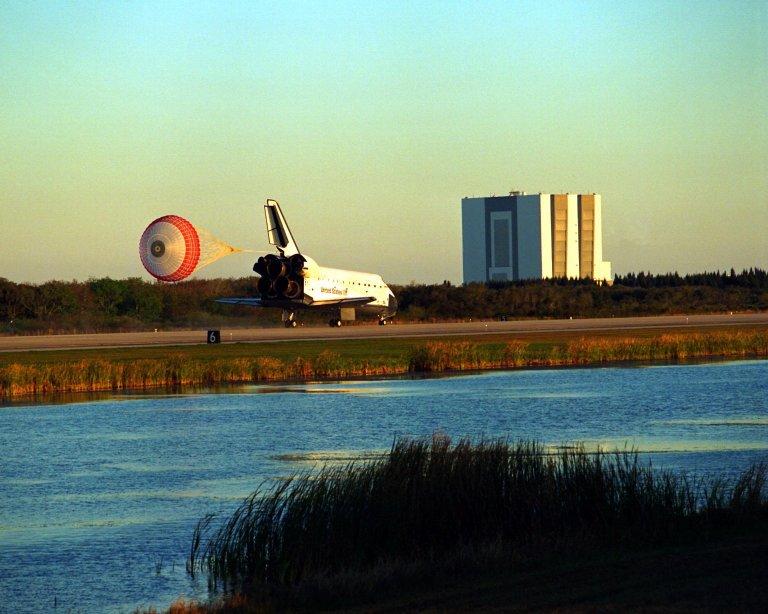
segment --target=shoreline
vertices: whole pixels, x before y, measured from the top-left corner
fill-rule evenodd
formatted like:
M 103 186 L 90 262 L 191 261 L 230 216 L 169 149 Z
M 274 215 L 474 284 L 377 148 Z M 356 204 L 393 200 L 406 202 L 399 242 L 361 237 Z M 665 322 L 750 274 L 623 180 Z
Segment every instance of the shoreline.
M 375 375 L 351 375 L 343 377 L 333 377 L 302 379 L 289 379 L 252 382 L 225 382 L 208 386 L 191 384 L 185 386 L 167 387 L 162 384 L 146 388 L 82 390 L 56 392 L 34 395 L 19 395 L 12 397 L 0 397 L 0 408 L 45 404 L 57 405 L 105 400 L 120 395 L 142 397 L 164 397 L 168 395 L 231 394 L 246 392 L 243 388 L 251 386 L 273 388 L 276 393 L 290 387 L 317 384 L 337 384 L 347 382 L 370 382 L 396 380 L 424 380 L 478 375 L 486 373 L 516 371 L 531 371 L 557 369 L 577 370 L 582 369 L 619 368 L 629 369 L 653 366 L 680 366 L 767 360 L 766 356 L 746 356 L 715 356 L 688 358 L 676 360 L 634 360 L 618 361 L 589 364 L 559 364 L 510 367 L 491 367 L 483 369 L 450 370 L 439 372 L 409 372 Z M 654 454 L 668 452 L 653 450 Z M 639 451 L 641 455 L 647 452 Z
M 27 398 L 44 399 L 61 394 L 166 390 L 182 391 L 186 388 L 208 388 L 225 385 L 299 383 L 359 378 L 460 373 L 522 368 L 579 367 L 702 360 L 768 358 L 768 329 L 744 329 L 710 332 L 647 333 L 643 336 L 607 334 L 535 341 L 525 340 L 513 335 L 491 339 L 469 336 L 462 340 L 418 339 L 389 340 L 386 348 L 383 340 L 308 341 L 296 346 L 285 344 L 236 344 L 221 346 L 157 348 L 152 353 L 146 348 L 124 348 L 107 353 L 102 350 L 76 350 L 51 358 L 39 352 L 21 352 L 7 356 L 11 359 L 4 364 L 0 356 L 0 403 Z

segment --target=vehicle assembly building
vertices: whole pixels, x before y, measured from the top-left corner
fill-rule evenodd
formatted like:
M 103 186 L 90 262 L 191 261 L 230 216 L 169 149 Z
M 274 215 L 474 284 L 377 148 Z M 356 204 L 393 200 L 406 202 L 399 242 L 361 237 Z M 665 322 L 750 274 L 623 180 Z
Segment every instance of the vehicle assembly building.
M 496 197 L 462 198 L 463 283 L 564 277 L 571 278 L 587 278 L 610 283 L 612 279 L 610 262 L 603 262 L 602 255 L 601 195 L 597 194 L 526 194 L 522 192 L 512 192 L 507 196 Z

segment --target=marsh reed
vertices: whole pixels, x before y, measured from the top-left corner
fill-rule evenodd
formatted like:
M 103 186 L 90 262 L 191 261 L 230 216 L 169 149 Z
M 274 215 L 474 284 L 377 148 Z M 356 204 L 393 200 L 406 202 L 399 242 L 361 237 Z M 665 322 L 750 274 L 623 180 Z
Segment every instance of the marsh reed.
M 738 330 L 724 332 L 663 334 L 653 337 L 620 336 L 602 337 L 585 337 L 563 342 L 533 343 L 521 340 L 512 340 L 505 343 L 477 341 L 454 341 L 404 342 L 400 356 L 390 360 L 378 357 L 375 342 L 371 343 L 370 354 L 362 358 L 328 350 L 309 357 L 298 355 L 288 359 L 259 354 L 208 359 L 176 350 L 161 358 L 107 360 L 91 356 L 76 360 L 14 363 L 0 361 L 0 398 L 86 391 L 111 391 L 165 387 L 171 389 L 193 386 L 297 380 L 337 379 L 350 377 L 542 366 L 588 365 L 624 361 L 673 361 L 701 358 L 768 357 L 768 330 L 749 331 Z
M 37 364 L 11 364 L 0 366 L 0 397 L 36 396 L 58 393 L 103 391 L 138 390 L 161 388 L 176 390 L 181 388 L 229 384 L 336 378 L 356 376 L 397 374 L 405 371 L 401 368 L 393 368 L 389 365 L 345 360 L 336 353 L 324 351 L 312 358 L 297 357 L 291 362 L 268 356 L 225 358 L 210 360 L 191 358 L 182 352 L 172 353 L 161 359 L 139 359 L 132 361 L 110 361 L 97 358 Z
M 366 571 L 387 562 L 440 561 L 463 549 L 493 544 L 507 548 L 568 543 L 586 539 L 598 544 L 669 542 L 686 535 L 699 536 L 711 526 L 756 517 L 766 518 L 765 465 L 755 465 L 733 482 L 722 480 L 695 480 L 641 463 L 633 452 L 589 453 L 578 447 L 550 452 L 535 442 L 496 440 L 450 442 L 449 438 L 437 434 L 430 439 L 398 439 L 382 459 L 339 466 L 327 466 L 316 472 L 296 475 L 267 490 L 257 490 L 220 524 L 208 515 L 200 521 L 194 532 L 187 568 L 189 573 L 206 572 L 211 586 L 248 594 L 301 585 L 312 578 Z
M 408 355 L 408 371 L 413 372 L 437 372 L 537 366 L 558 366 L 581 365 L 628 361 L 673 361 L 701 358 L 768 357 L 768 331 L 739 331 L 664 334 L 651 337 L 623 336 L 609 337 L 583 337 L 561 343 L 531 343 L 520 340 L 512 340 L 501 346 L 471 342 L 453 342 L 435 341 L 413 346 Z

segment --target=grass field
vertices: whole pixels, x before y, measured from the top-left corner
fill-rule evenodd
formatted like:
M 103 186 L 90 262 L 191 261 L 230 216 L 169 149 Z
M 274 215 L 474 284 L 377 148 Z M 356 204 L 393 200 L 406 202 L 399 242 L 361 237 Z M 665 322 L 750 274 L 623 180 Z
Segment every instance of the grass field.
M 112 348 L 0 353 L 0 398 L 72 392 L 139 389 L 298 380 L 310 380 L 426 372 L 458 371 L 533 366 L 582 365 L 624 361 L 673 360 L 714 357 L 768 356 L 768 326 L 702 330 L 668 333 L 657 330 L 603 332 L 586 336 L 582 333 L 507 334 L 458 337 L 361 339 L 157 347 Z
M 605 339 L 625 338 L 629 337 L 640 340 L 657 338 L 662 335 L 725 333 L 736 330 L 747 332 L 768 332 L 766 324 L 745 324 L 737 327 L 730 325 L 711 325 L 686 328 L 683 333 L 678 328 L 664 329 L 639 328 L 632 330 L 607 330 L 589 334 L 579 331 L 536 332 L 428 337 L 324 340 L 234 343 L 164 346 L 147 346 L 77 349 L 67 349 L 0 352 L 0 367 L 9 364 L 45 364 L 78 361 L 97 358 L 113 361 L 130 361 L 140 359 L 160 359 L 170 354 L 181 353 L 195 360 L 211 360 L 260 356 L 268 356 L 283 360 L 291 360 L 298 356 L 314 357 L 326 350 L 354 359 L 388 358 L 399 359 L 411 348 L 429 341 L 452 343 L 468 342 L 491 347 L 501 347 L 513 341 L 529 343 L 534 347 L 544 349 L 554 346 L 565 346 L 568 342 L 587 337 Z

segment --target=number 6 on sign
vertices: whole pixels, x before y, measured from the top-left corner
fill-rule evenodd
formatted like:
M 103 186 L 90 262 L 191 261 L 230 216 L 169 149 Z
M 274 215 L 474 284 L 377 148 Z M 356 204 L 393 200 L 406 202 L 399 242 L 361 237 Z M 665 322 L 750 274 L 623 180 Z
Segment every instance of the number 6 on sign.
M 208 330 L 207 342 L 210 344 L 216 344 L 220 343 L 221 336 L 219 330 Z

